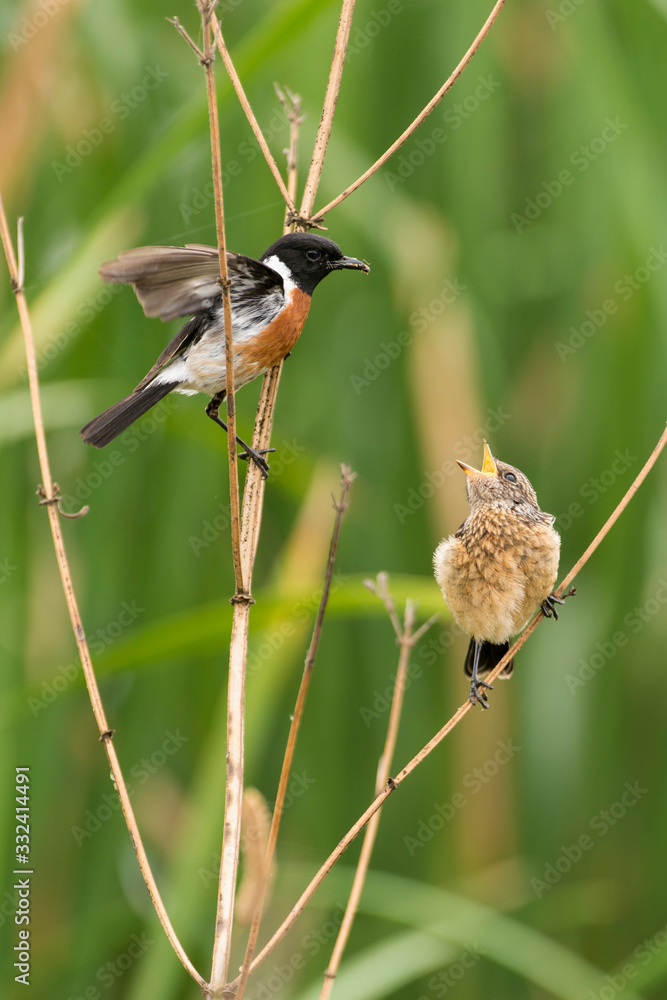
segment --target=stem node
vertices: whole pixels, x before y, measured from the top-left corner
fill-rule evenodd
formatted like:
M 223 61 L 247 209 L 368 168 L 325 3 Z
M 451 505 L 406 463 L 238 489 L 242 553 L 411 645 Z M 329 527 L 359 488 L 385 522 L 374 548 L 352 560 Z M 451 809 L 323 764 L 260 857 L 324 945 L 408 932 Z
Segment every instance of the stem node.
M 254 605 L 256 602 L 250 592 L 238 590 L 234 594 L 230 599 L 231 605 L 240 604 Z

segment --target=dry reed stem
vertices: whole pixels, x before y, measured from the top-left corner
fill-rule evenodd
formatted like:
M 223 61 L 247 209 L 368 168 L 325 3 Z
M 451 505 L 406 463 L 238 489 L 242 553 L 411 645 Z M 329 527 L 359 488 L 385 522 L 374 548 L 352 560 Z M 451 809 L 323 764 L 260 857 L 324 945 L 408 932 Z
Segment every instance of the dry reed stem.
M 245 483 L 241 519 L 241 544 L 244 562 L 244 569 L 247 568 L 248 589 L 251 590 L 252 574 L 260 528 L 265 482 L 253 462 L 248 468 Z M 256 450 L 265 450 L 269 445 L 277 393 L 284 361 L 281 362 L 264 375 L 260 393 L 253 434 L 252 447 Z M 298 113 L 298 102 L 294 107 L 295 113 L 290 119 L 290 160 L 288 164 L 288 191 L 293 202 L 295 197 L 297 180 L 296 154 L 298 139 L 298 131 L 302 120 Z M 288 232 L 291 228 L 289 219 L 290 209 L 286 206 L 284 232 Z
M 240 553 L 239 477 L 237 459 L 235 389 L 232 315 L 230 291 L 231 284 L 228 272 L 219 123 L 211 38 L 212 0 L 199 0 L 198 5 L 201 15 L 204 40 L 204 65 L 208 103 L 216 228 L 220 268 L 225 335 L 226 408 L 228 429 L 228 455 L 229 463 L 232 549 L 237 594 L 246 593 Z
M 241 545 L 243 566 L 249 593 L 251 589 L 252 574 L 260 528 L 265 482 L 254 463 L 249 463 L 245 481 L 241 518 Z M 269 445 L 278 388 L 282 371 L 283 360 L 264 375 L 257 409 L 252 442 L 253 449 L 259 451 L 267 449 Z M 302 119 L 299 114 L 299 98 L 290 96 L 295 113 L 290 117 L 290 159 L 288 163 L 288 193 L 293 204 L 295 199 L 297 180 L 296 154 L 298 139 L 298 132 Z M 289 218 L 291 210 L 286 202 L 286 211 L 284 233 L 291 229 Z
M 431 753 L 474 706 L 468 698 L 441 729 L 408 763 L 395 778 L 390 778 L 385 787 L 343 837 L 308 885 L 286 918 L 253 962 L 251 968 L 251 973 L 264 961 L 286 934 L 312 897 L 323 880 L 360 832 L 389 796 Z M 635 494 L 667 443 L 667 426 L 648 460 L 622 499 L 593 540 L 557 589 L 556 594 L 561 595 L 590 558 L 608 532 Z M 544 618 L 540 611 L 522 633 L 505 656 L 488 676 L 489 683 L 498 676 L 506 662 L 512 658 Z
M 389 592 L 387 573 L 379 573 L 375 584 L 366 580 L 366 584 L 383 602 L 396 633 L 400 651 L 384 748 L 379 760 L 375 788 L 375 796 L 379 794 L 388 781 L 396 743 L 405 690 L 405 684 L 411 650 L 440 615 L 433 616 L 413 634 L 413 630 L 417 607 L 411 600 L 406 602 L 403 627 L 398 621 L 393 600 Z M 350 894 L 328 966 L 324 974 L 324 979 L 319 1000 L 328 1000 L 334 984 L 358 908 L 375 842 L 381 815 L 381 809 L 377 809 L 367 826 Z
M 234 599 L 228 670 L 225 810 L 211 975 L 211 981 L 203 991 L 210 996 L 222 995 L 229 968 L 236 883 L 240 850 L 244 768 L 245 678 L 249 622 L 251 561 L 244 559 L 246 548 L 242 541 L 243 527 L 239 510 L 238 468 L 236 454 L 236 434 L 230 282 L 227 265 L 218 117 L 211 40 L 211 21 L 214 3 L 209 0 L 199 0 L 197 5 L 201 15 L 204 44 L 203 54 L 176 18 L 169 19 L 197 55 L 206 72 L 215 206 L 225 332 L 225 363 L 227 392 L 228 446 L 232 535 L 232 549 L 236 588 Z
M 339 501 L 334 500 L 335 518 L 329 550 L 324 584 L 309 648 L 306 655 L 302 677 L 289 730 L 272 820 L 264 865 L 264 882 L 253 917 L 246 950 L 240 975 L 233 985 L 237 985 L 236 1000 L 243 1000 L 260 926 L 283 811 L 283 807 L 298 734 L 303 716 L 307 694 L 329 596 L 343 516 L 349 506 L 348 493 L 356 476 L 347 465 L 341 465 L 341 491 Z
M 261 524 L 266 479 L 254 462 L 248 462 L 241 513 L 241 555 L 245 581 L 249 594 L 252 586 L 252 577 Z M 211 982 L 205 991 L 208 996 L 219 997 L 229 995 L 225 981 L 228 971 L 233 921 L 233 900 L 238 862 L 240 840 L 235 857 L 228 856 L 226 868 L 230 870 L 234 862 L 234 880 L 226 900 L 224 925 L 216 924 L 214 955 L 215 968 L 212 972 Z M 253 432 L 252 447 L 256 450 L 266 449 L 269 445 L 277 393 L 282 366 L 282 362 L 264 375 Z M 251 599 L 235 603 L 230 644 L 230 686 L 232 682 L 232 656 L 242 657 L 243 672 L 235 671 L 233 675 L 243 687 L 241 693 L 228 689 L 228 704 L 244 702 L 245 688 L 245 671 Z M 223 833 L 223 848 L 232 843 L 231 831 L 227 831 L 228 801 L 226 797 L 225 826 Z M 236 720 L 236 728 L 242 744 L 243 738 L 244 718 L 243 714 Z M 225 893 L 221 878 L 218 902 Z M 226 859 L 221 858 L 221 874 Z M 230 737 L 228 712 L 228 742 Z
M 293 93 L 286 86 L 284 91 L 278 84 L 274 82 L 274 88 L 277 96 L 284 109 L 290 125 L 290 136 L 289 147 L 284 151 L 287 161 L 287 184 L 289 199 L 286 203 L 286 210 L 284 224 L 284 233 L 290 231 L 293 212 L 289 207 L 295 203 L 297 191 L 298 167 L 298 144 L 299 130 L 304 118 L 301 113 L 301 96 Z
M 220 24 L 213 13 L 211 21 L 215 35 L 216 43 L 229 77 L 240 103 L 271 172 L 278 185 L 281 194 L 289 210 L 294 212 L 295 208 L 294 198 L 290 193 L 284 182 L 275 159 L 272 154 L 264 137 L 256 117 L 248 100 L 222 35 Z
M 334 199 L 312 215 L 312 222 L 321 222 L 325 215 L 338 205 L 357 189 L 388 161 L 387 160 L 401 147 L 430 114 L 464 71 L 492 26 L 507 0 L 497 0 L 490 14 L 471 45 L 455 69 L 450 75 L 443 85 L 414 120 L 385 152 L 376 160 L 374 164 Z
M 314 147 L 313 154 L 301 204 L 300 217 L 296 222 L 300 228 L 309 228 L 306 221 L 310 219 L 320 179 L 341 83 L 343 66 L 348 45 L 355 0 L 343 0 L 328 83 L 319 127 Z
M 235 920 L 240 924 L 250 925 L 265 887 L 264 866 L 271 824 L 271 810 L 263 795 L 257 788 L 245 787 L 243 799 L 241 853 L 243 869 L 236 895 Z
M 198 0 L 197 5 L 201 17 L 204 51 L 201 61 L 205 71 L 209 118 L 216 227 L 220 268 L 225 335 L 225 354 L 228 460 L 230 489 L 231 535 L 236 591 L 233 601 L 233 618 L 230 643 L 228 678 L 225 811 L 224 820 L 215 930 L 209 995 L 217 996 L 227 981 L 230 956 L 236 883 L 240 850 L 244 770 L 245 673 L 246 668 L 250 598 L 246 584 L 247 575 L 242 560 L 238 465 L 237 461 L 233 334 L 230 290 L 231 284 L 228 272 L 220 146 L 220 137 L 211 34 L 214 2 L 210 0 Z M 184 29 L 175 21 L 178 29 L 197 51 Z
M 250 572 L 252 572 L 261 521 L 265 481 L 262 476 L 255 475 L 246 479 L 242 515 L 242 538 L 244 545 L 244 550 L 250 553 Z M 277 394 L 284 362 L 280 361 L 264 377 L 260 394 L 253 436 L 252 447 L 257 450 L 267 448 L 269 444 Z M 290 144 L 287 170 L 289 201 L 286 205 L 283 231 L 287 233 L 293 228 L 290 221 L 293 211 L 289 205 L 295 203 L 297 184 L 297 154 L 299 129 L 302 119 L 299 115 L 298 99 L 290 94 L 289 98 L 294 113 L 289 116 L 290 124 Z M 271 866 L 270 860 L 266 869 L 265 881 L 260 906 L 263 907 Z M 252 940 L 255 917 L 253 917 L 247 948 Z M 249 973 L 249 967 L 245 974 L 247 980 Z M 237 984 L 241 977 L 237 977 Z
M 29 313 L 22 285 L 23 260 L 22 227 L 19 226 L 19 267 L 15 256 L 3 203 L 0 196 L 0 233 L 24 337 L 30 394 L 40 468 L 43 482 L 39 492 L 45 498 L 40 502 L 47 507 L 55 552 L 65 598 L 94 715 L 119 797 L 123 814 L 150 898 L 171 945 L 186 970 L 202 989 L 206 982 L 196 970 L 179 941 L 163 903 L 148 860 L 130 800 L 127 788 L 113 742 L 114 731 L 109 727 L 98 687 L 74 589 L 59 519 L 58 489 L 52 478 L 42 415 L 35 349 Z

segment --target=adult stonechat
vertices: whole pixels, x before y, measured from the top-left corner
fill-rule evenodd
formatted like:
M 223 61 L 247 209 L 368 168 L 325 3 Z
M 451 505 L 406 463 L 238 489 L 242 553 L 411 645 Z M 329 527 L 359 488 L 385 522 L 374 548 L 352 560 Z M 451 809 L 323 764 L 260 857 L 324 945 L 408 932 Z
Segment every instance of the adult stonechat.
M 193 316 L 175 336 L 134 391 L 86 424 L 81 431 L 84 442 L 100 448 L 108 444 L 169 392 L 202 393 L 212 396 L 205 412 L 226 430 L 218 411 L 226 396 L 225 336 L 218 248 L 195 244 L 182 247 L 156 246 L 128 250 L 100 267 L 100 276 L 107 282 L 132 285 L 146 315 L 167 321 L 179 316 Z M 228 251 L 234 356 L 234 378 L 236 390 L 269 370 L 291 352 L 303 329 L 315 286 L 332 271 L 352 269 L 368 272 L 370 267 L 363 261 L 343 255 L 336 243 L 318 234 L 292 233 L 277 239 L 258 260 Z M 239 439 L 247 457 L 251 457 L 266 474 L 266 461 Z

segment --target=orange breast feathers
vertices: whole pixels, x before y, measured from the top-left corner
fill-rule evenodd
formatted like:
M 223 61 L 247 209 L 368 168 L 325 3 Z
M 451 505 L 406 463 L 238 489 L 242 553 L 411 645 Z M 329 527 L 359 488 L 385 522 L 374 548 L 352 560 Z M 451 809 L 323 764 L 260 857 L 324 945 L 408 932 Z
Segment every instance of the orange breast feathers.
M 293 288 L 290 294 L 290 304 L 253 340 L 243 345 L 243 364 L 261 370 L 266 370 L 274 366 L 288 354 L 296 343 L 301 333 L 308 314 L 312 297 L 298 288 Z

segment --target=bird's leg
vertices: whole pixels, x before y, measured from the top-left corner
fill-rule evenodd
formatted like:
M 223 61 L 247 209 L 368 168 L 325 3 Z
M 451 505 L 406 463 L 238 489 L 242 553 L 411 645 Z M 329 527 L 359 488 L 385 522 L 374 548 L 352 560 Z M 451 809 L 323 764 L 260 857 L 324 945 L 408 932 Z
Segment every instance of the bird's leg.
M 493 686 L 482 680 L 478 675 L 478 670 L 480 657 L 482 646 L 482 641 L 474 639 L 475 645 L 469 697 L 474 706 L 477 702 L 485 709 L 489 707 L 488 700 L 486 693 L 480 690 L 480 686 L 492 691 Z
M 236 435 L 236 440 L 245 450 L 238 455 L 239 459 L 246 460 L 250 457 L 260 470 L 264 479 L 268 477 L 269 467 L 266 461 L 262 456 L 275 451 L 275 447 L 264 450 L 256 451 L 246 444 L 240 436 Z M 219 417 L 219 409 L 227 394 L 223 391 L 213 396 L 206 408 L 207 415 L 227 432 L 229 431 L 226 423 Z
M 564 604 L 564 598 L 576 595 L 576 588 L 573 587 L 560 597 L 552 593 L 541 603 L 541 608 L 546 618 L 551 618 L 552 617 L 556 620 L 558 620 L 558 613 L 556 607 L 557 604 L 562 605 Z

